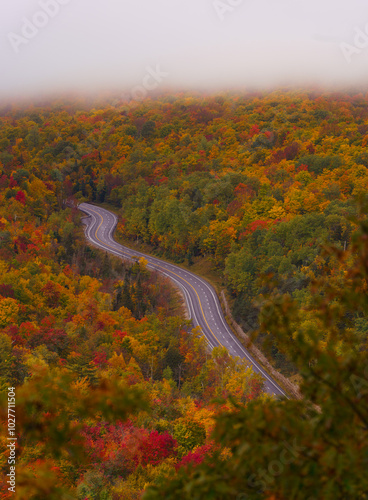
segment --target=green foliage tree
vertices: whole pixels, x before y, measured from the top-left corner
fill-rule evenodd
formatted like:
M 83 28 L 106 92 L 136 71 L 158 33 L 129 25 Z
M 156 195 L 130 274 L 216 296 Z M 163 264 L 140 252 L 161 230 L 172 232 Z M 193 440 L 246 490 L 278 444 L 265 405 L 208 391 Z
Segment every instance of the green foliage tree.
M 323 157 L 316 155 L 309 155 L 300 158 L 297 163 L 297 166 L 303 165 L 307 165 L 309 171 L 317 174 L 321 174 L 325 170 L 333 170 L 342 166 L 342 160 L 337 156 L 327 156 Z
M 174 438 L 177 440 L 178 446 L 178 453 L 180 457 L 184 456 L 186 454 L 196 448 L 203 445 L 205 441 L 206 437 L 206 433 L 204 427 L 199 423 L 192 420 L 183 420 L 177 422 L 174 427 L 173 434 Z

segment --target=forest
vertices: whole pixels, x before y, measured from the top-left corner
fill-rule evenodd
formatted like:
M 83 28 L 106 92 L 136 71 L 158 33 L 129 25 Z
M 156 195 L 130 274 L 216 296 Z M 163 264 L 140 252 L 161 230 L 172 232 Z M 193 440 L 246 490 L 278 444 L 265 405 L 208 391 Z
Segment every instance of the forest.
M 368 94 L 280 90 L 271 92 L 227 93 L 207 96 L 193 93 L 165 94 L 136 102 L 107 98 L 90 101 L 81 98 L 0 105 L 0 372 L 2 429 L 6 428 L 6 388 L 16 387 L 17 455 L 17 498 L 22 499 L 221 499 L 367 499 L 367 388 L 367 282 Z M 235 319 L 265 351 L 276 368 L 299 382 L 303 400 L 276 401 L 262 392 L 262 381 L 245 362 L 230 357 L 225 347 L 209 351 L 202 334 L 185 319 L 180 297 L 167 280 L 147 270 L 143 259 L 134 265 L 110 256 L 86 244 L 78 203 L 84 201 L 102 204 L 119 215 L 116 239 L 195 270 L 214 280 L 218 291 L 225 288 Z M 0 469 L 7 471 L 7 438 L 1 435 Z M 1 498 L 11 498 L 2 473 Z M 290 460 L 279 462 L 286 449 Z

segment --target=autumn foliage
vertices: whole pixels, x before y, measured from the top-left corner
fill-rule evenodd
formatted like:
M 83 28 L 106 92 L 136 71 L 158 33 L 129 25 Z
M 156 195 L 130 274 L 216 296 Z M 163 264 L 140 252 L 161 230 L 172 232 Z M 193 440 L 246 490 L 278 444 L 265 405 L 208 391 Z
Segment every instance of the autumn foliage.
M 350 252 L 358 223 L 355 198 L 368 191 L 368 97 L 360 93 L 320 93 L 314 90 L 208 96 L 183 94 L 150 98 L 140 103 L 109 100 L 91 103 L 80 99 L 0 107 L 0 371 L 1 393 L 11 383 L 22 396 L 18 403 L 23 428 L 19 427 L 20 498 L 103 498 L 137 499 L 149 484 L 158 483 L 183 468 L 198 465 L 217 454 L 226 461 L 232 437 L 213 445 L 215 417 L 238 406 L 238 417 L 265 398 L 261 379 L 243 362 L 231 358 L 225 348 L 209 351 L 202 334 L 180 315 L 179 299 L 168 282 L 139 263 L 122 262 L 86 244 L 78 202 L 107 203 L 119 216 L 116 237 L 178 263 L 212 273 L 227 291 L 233 314 L 244 330 L 255 331 L 262 323 L 260 312 L 268 300 L 284 295 L 299 311 L 302 331 L 317 331 L 321 357 L 331 347 L 331 337 L 318 314 L 312 286 L 324 277 L 337 287 L 343 284 L 347 265 L 336 253 L 323 251 L 324 245 L 333 245 L 340 252 Z M 286 374 L 301 380 L 304 368 L 300 366 L 294 337 L 282 342 L 271 329 L 261 332 L 256 342 L 268 344 L 271 363 Z M 349 311 L 349 329 L 357 332 L 356 351 L 364 351 L 367 327 L 364 315 Z M 4 470 L 6 442 L 1 438 L 1 466 Z M 344 354 L 344 344 L 337 341 L 339 356 Z M 83 402 L 85 409 L 72 403 L 76 398 Z

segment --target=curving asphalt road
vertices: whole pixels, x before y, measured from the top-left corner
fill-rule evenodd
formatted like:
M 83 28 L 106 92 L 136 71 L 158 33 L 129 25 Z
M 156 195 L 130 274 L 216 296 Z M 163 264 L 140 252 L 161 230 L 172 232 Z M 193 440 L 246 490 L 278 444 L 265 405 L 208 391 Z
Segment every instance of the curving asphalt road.
M 203 279 L 192 273 L 179 267 L 156 258 L 130 249 L 117 243 L 113 238 L 113 234 L 118 221 L 116 215 L 105 209 L 90 204 L 82 203 L 77 207 L 88 215 L 84 220 L 86 226 L 85 233 L 88 240 L 96 246 L 117 256 L 132 260 L 143 257 L 148 261 L 147 268 L 157 271 L 171 279 L 183 292 L 193 326 L 200 326 L 211 348 L 221 345 L 226 347 L 231 355 L 247 359 L 253 366 L 254 371 L 261 374 L 264 379 L 264 390 L 272 395 L 288 397 L 282 389 L 254 359 L 233 334 L 225 319 L 218 299 L 213 287 Z

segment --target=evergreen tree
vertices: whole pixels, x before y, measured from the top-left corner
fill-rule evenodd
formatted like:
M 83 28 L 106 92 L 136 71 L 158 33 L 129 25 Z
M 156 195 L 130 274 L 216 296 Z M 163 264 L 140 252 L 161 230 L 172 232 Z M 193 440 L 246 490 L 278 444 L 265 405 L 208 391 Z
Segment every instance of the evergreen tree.
M 131 295 L 131 288 L 130 283 L 128 279 L 125 279 L 124 282 L 122 297 L 122 306 L 126 307 L 128 309 L 133 313 L 134 311 L 134 306 Z
M 111 264 L 108 253 L 106 251 L 105 253 L 100 272 L 101 277 L 106 278 L 107 278 L 110 276 L 111 268 Z

